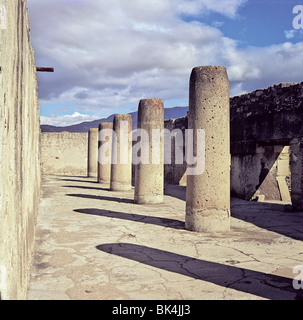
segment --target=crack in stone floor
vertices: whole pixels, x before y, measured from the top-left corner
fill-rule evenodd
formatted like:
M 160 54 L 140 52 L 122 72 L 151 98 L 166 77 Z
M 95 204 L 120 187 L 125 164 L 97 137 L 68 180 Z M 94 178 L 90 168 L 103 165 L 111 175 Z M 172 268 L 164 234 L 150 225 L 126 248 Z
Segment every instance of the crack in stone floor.
M 184 188 L 166 185 L 170 195 L 165 195 L 164 205 L 137 205 L 133 203 L 133 190 L 122 193 L 109 191 L 108 186 L 97 184 L 93 178 L 81 177 L 45 176 L 43 179 L 42 196 L 38 218 L 34 255 L 28 296 L 28 300 L 71 300 L 75 299 L 108 300 L 159 300 L 184 299 L 189 300 L 248 299 L 302 299 L 302 290 L 296 290 L 292 287 L 293 269 L 296 265 L 303 265 L 302 244 L 303 212 L 283 212 L 283 206 L 268 204 L 256 204 L 232 198 L 231 231 L 222 233 L 195 233 L 184 229 L 185 207 Z M 284 226 L 276 221 L 281 217 L 288 224 Z M 74 183 L 67 186 L 67 180 Z M 74 190 L 82 191 L 74 194 Z

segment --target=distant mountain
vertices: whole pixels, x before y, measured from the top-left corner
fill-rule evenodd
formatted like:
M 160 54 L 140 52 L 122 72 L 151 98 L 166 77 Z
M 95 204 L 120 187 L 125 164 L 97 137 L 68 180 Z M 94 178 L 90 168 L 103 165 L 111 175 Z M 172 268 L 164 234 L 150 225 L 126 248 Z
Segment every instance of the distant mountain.
M 65 131 L 72 132 L 86 132 L 91 128 L 97 128 L 100 122 L 112 122 L 114 117 L 114 113 L 108 117 L 88 122 L 81 122 L 83 123 L 68 126 L 62 127 L 47 125 L 41 125 L 41 131 L 44 132 L 61 132 Z M 171 108 L 165 108 L 164 111 L 164 119 L 166 120 L 171 119 L 175 119 L 186 116 L 187 115 L 188 107 L 175 107 Z M 131 114 L 133 122 L 133 128 L 137 128 L 137 112 L 133 112 L 129 114 Z

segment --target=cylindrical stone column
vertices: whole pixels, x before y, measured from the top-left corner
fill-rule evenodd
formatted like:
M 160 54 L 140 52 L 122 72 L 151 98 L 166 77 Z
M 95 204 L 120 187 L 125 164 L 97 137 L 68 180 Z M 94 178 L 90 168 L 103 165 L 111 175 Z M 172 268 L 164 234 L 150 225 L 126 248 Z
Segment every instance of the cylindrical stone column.
M 131 137 L 132 127 L 132 119 L 130 114 L 115 114 L 113 122 L 112 152 L 111 169 L 110 190 L 115 191 L 126 191 L 131 190 L 132 166 L 132 141 Z
M 98 128 L 90 128 L 88 132 L 88 177 L 97 177 L 97 173 L 98 155 Z
M 197 174 L 187 174 L 186 209 L 185 228 L 197 232 L 215 232 L 228 231 L 230 228 L 230 156 L 229 103 L 229 81 L 225 67 L 221 66 L 204 66 L 194 68 L 191 73 L 190 82 L 188 124 L 188 129 L 193 129 L 193 140 L 186 143 L 193 143 L 193 153 L 196 155 L 203 150 L 197 150 L 197 129 L 205 129 L 205 161 L 205 165 L 203 173 Z M 187 171 L 194 166 L 187 165 Z
M 135 185 L 134 202 L 138 204 L 155 204 L 163 202 L 164 176 L 163 149 L 163 134 L 161 134 L 164 127 L 164 107 L 161 99 L 143 99 L 139 101 L 138 112 L 138 116 L 137 129 L 144 131 L 141 136 L 140 147 L 141 156 L 146 155 L 146 161 L 141 157 L 140 162 L 135 167 Z
M 111 166 L 111 157 L 112 143 L 112 139 L 113 123 L 111 122 L 103 122 L 99 124 L 98 148 L 98 172 L 97 181 L 100 183 L 109 184 L 110 182 Z

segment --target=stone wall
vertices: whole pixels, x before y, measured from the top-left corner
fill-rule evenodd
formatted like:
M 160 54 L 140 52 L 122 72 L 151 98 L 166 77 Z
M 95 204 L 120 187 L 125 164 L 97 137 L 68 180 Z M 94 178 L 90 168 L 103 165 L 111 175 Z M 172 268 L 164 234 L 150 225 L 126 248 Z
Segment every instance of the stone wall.
M 29 39 L 29 25 L 27 9 L 27 4 L 25 0 L 0 0 L 0 6 L 6 10 L 6 25 L 0 28 L 0 161 L 0 287 L 1 299 L 9 300 L 14 299 L 24 299 L 26 295 L 34 236 L 36 216 L 40 193 L 40 174 L 39 141 L 40 126 L 39 117 L 39 107 L 37 95 L 36 65 L 33 51 Z
M 291 193 L 292 200 L 299 209 L 302 202 L 303 185 L 302 168 L 302 155 L 303 119 L 303 83 L 284 83 L 238 96 L 230 99 L 231 160 L 231 195 L 249 200 L 258 197 L 262 197 L 266 199 L 281 200 L 289 199 Z M 181 165 L 165 165 L 165 182 L 186 185 L 185 173 L 186 164 Z M 172 119 L 165 122 L 165 127 L 171 130 L 178 128 L 187 129 L 187 117 L 178 119 Z M 175 152 L 172 148 L 172 159 Z M 285 149 L 285 145 L 290 147 Z
M 231 155 L 231 195 L 248 200 L 256 199 L 259 200 L 281 200 L 290 202 L 290 193 L 291 189 L 290 182 L 291 176 L 290 172 L 289 153 L 290 152 L 289 147 L 285 147 L 281 145 L 275 145 L 271 146 L 256 147 L 255 154 Z
M 301 166 L 291 165 L 291 158 L 298 158 L 293 156 L 294 141 L 303 137 L 303 82 L 301 83 L 283 83 L 236 97 L 231 98 L 231 153 L 232 157 L 231 176 L 231 190 L 233 195 L 249 200 L 259 195 L 263 196 L 267 199 L 285 200 L 291 196 L 293 204 L 300 210 L 301 206 L 300 201 L 295 200 L 295 194 L 300 193 L 297 189 L 302 190 Z M 293 146 L 285 151 L 285 146 Z M 286 194 L 288 188 L 291 195 Z M 294 178 L 300 175 L 300 180 Z
M 41 170 L 43 175 L 62 175 L 83 176 L 87 176 L 88 170 L 88 133 L 52 132 L 45 132 L 40 135 L 41 155 Z
M 231 98 L 230 100 L 231 142 L 232 142 L 231 149 L 231 154 L 248 154 L 255 153 L 256 147 L 262 144 L 265 145 L 269 143 L 274 144 L 289 144 L 290 140 L 294 138 L 301 138 L 303 135 L 303 128 L 302 124 L 303 118 L 303 82 L 298 84 L 288 83 L 284 83 L 264 89 L 260 89 L 247 94 Z
M 171 138 L 171 164 L 164 164 L 164 174 L 166 183 L 183 185 L 184 187 L 186 184 L 186 163 L 184 159 L 183 164 L 175 164 L 176 157 L 175 148 L 177 147 L 175 142 L 175 138 Z M 171 132 L 176 129 L 181 129 L 183 136 L 183 155 L 185 155 L 185 129 L 187 129 L 188 125 L 187 117 L 181 117 L 183 118 L 166 120 L 164 123 L 164 128 L 169 130 Z M 164 152 L 168 152 L 167 148 L 164 148 Z

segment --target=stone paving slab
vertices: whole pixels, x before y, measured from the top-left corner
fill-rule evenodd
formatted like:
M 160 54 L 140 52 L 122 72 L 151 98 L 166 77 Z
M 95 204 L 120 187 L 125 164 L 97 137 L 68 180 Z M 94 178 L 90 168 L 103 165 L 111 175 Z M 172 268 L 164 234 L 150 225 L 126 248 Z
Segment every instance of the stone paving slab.
M 42 195 L 38 217 L 34 255 L 27 300 L 224 300 L 254 300 L 258 299 L 287 300 L 302 299 L 302 289 L 297 290 L 293 288 L 293 268 L 298 265 L 303 265 L 303 212 L 290 212 L 288 205 L 272 203 L 249 202 L 236 199 L 232 199 L 231 231 L 222 233 L 195 233 L 184 229 L 185 207 L 185 187 L 169 185 L 165 187 L 165 199 L 163 204 L 151 205 L 138 205 L 133 202 L 133 191 L 121 192 L 108 191 L 110 186 L 97 183 L 94 178 L 59 176 L 45 176 L 43 180 Z

